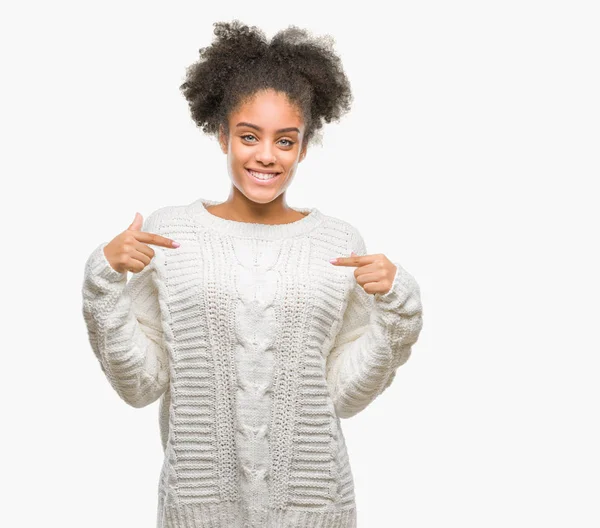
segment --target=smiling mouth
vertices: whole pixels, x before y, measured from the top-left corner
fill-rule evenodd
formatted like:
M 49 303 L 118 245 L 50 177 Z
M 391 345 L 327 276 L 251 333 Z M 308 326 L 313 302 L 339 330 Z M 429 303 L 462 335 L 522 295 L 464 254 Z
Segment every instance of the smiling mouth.
M 282 172 L 267 171 L 269 172 L 261 171 L 255 171 L 251 169 L 246 169 L 250 176 L 258 180 L 263 181 L 269 181 L 274 179 L 278 177 Z

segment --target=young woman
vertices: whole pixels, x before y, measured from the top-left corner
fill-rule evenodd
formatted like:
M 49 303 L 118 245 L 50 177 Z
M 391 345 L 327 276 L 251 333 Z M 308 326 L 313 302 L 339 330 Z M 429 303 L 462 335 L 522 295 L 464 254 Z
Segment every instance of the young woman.
M 83 291 L 83 312 L 93 350 L 112 387 L 127 404 L 141 408 L 159 399 L 160 432 L 165 455 L 158 486 L 158 527 L 188 528 L 245 527 L 341 528 L 356 527 L 356 508 L 352 475 L 340 422 L 360 412 L 390 385 L 398 367 L 407 360 L 423 326 L 419 286 L 411 274 L 381 253 L 367 254 L 364 240 L 354 225 L 311 208 L 288 207 L 284 195 L 323 122 L 335 121 L 350 108 L 351 88 L 329 38 L 311 38 L 307 32 L 291 26 L 267 41 L 262 31 L 236 22 L 215 24 L 215 42 L 200 51 L 200 60 L 189 68 L 182 89 L 198 127 L 218 138 L 232 184 L 229 198 L 222 202 L 201 198 L 187 205 L 160 207 L 143 221 L 139 214 L 125 231 L 94 249 L 86 264 Z

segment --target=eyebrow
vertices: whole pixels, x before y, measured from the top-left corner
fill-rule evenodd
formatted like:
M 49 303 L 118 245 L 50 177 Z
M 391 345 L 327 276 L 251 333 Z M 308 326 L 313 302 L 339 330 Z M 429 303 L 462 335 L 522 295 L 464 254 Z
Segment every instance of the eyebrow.
M 259 131 L 263 130 L 258 126 L 251 123 L 245 122 L 240 122 L 238 123 L 237 123 L 236 127 L 244 126 L 249 127 L 255 129 Z M 276 131 L 277 135 L 279 133 L 295 131 L 299 133 L 300 133 L 300 130 L 296 127 L 286 127 L 288 128 L 283 128 Z

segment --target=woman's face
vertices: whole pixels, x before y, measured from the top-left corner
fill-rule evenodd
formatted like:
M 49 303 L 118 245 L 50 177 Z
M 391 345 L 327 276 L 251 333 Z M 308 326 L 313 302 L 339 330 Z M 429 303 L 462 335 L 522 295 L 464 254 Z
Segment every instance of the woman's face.
M 225 136 L 222 129 L 219 138 L 221 148 L 228 156 L 228 169 L 233 185 L 250 200 L 259 203 L 269 203 L 285 191 L 293 179 L 298 163 L 303 160 L 306 154 L 306 147 L 302 145 L 305 131 L 304 124 L 300 110 L 290 102 L 285 94 L 271 90 L 259 92 L 229 116 L 229 137 Z M 261 180 L 257 178 L 273 176 L 271 180 Z

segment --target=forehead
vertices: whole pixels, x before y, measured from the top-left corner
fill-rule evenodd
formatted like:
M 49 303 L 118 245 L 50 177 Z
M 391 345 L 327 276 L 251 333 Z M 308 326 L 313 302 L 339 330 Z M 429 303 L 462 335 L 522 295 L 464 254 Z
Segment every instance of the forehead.
M 234 127 L 238 121 L 250 122 L 266 130 L 271 129 L 278 129 L 286 127 L 295 126 L 299 128 L 303 125 L 303 121 L 300 109 L 288 99 L 286 95 L 280 92 L 270 90 L 258 92 L 230 114 L 230 122 Z

